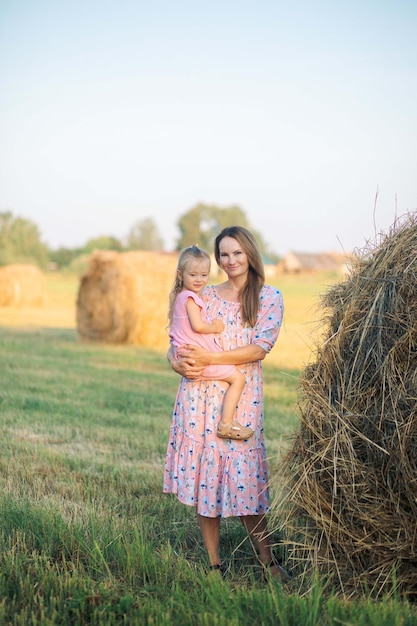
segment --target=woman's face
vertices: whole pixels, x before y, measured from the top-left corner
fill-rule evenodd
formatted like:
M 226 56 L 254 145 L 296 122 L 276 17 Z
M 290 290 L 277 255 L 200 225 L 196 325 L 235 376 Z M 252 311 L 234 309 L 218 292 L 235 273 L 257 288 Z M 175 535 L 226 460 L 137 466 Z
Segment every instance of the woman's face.
M 248 258 L 242 247 L 236 239 L 226 236 L 219 241 L 219 247 L 220 267 L 225 271 L 229 278 L 237 278 L 243 276 L 247 276 L 249 268 L 249 263 Z

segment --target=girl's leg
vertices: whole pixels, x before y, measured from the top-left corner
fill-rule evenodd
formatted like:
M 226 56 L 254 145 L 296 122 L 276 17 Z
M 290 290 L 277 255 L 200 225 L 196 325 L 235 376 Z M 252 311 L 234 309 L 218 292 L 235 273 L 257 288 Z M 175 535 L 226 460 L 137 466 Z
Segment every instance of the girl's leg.
M 251 539 L 263 565 L 268 568 L 269 573 L 274 577 L 279 576 L 284 583 L 288 580 L 288 574 L 279 564 L 274 558 L 271 547 L 268 530 L 266 518 L 264 515 L 250 515 L 241 517 L 241 520 L 245 527 Z
M 222 380 L 230 384 L 224 395 L 222 413 L 222 417 L 219 423 L 218 428 L 217 435 L 222 438 L 229 439 L 236 439 L 245 440 L 250 438 L 255 433 L 252 429 L 243 425 L 234 419 L 236 410 L 240 397 L 245 385 L 246 381 L 244 374 L 237 369 L 233 375 Z
M 231 376 L 225 379 L 225 382 L 229 383 L 229 386 L 225 393 L 223 402 L 222 415 L 221 424 L 231 423 L 234 419 L 236 408 L 239 402 L 241 394 L 244 388 L 246 380 L 243 373 L 236 369 L 235 373 Z
M 203 516 L 197 513 L 197 518 L 208 557 L 209 565 L 219 565 L 220 563 L 219 549 L 220 533 L 220 517 L 211 518 Z

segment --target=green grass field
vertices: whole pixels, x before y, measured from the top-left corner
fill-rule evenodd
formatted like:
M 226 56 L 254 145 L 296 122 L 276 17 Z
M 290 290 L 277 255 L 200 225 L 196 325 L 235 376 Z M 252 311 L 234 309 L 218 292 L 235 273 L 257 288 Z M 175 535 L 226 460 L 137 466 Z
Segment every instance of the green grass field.
M 266 582 L 241 524 L 236 520 L 224 520 L 221 529 L 221 551 L 228 568 L 226 581 L 206 572 L 206 560 L 193 510 L 178 503 L 174 497 L 161 494 L 163 464 L 178 376 L 169 369 L 165 355 L 132 346 L 109 346 L 79 342 L 69 310 L 74 294 L 74 285 L 51 281 L 51 305 L 44 317 L 22 311 L 19 324 L 10 311 L 0 310 L 0 420 L 2 451 L 0 458 L 0 624 L 25 626 L 74 625 L 254 625 L 360 625 L 391 626 L 417 624 L 417 610 L 407 602 L 395 597 L 377 602 L 364 598 L 347 602 L 336 598 L 319 579 L 308 589 L 300 589 L 296 578 L 284 588 L 276 581 Z M 273 485 L 279 483 L 278 465 L 289 435 L 298 427 L 296 403 L 300 367 L 284 367 L 272 359 L 265 361 L 266 436 Z M 307 309 L 322 287 L 311 283 L 308 297 L 294 288 L 294 301 Z M 279 542 L 279 526 L 273 536 Z

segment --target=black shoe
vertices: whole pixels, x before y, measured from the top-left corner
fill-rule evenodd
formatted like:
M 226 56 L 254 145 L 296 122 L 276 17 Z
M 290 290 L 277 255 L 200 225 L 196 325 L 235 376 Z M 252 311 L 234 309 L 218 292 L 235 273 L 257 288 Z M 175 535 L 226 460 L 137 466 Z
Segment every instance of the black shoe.
M 225 578 L 226 571 L 226 567 L 222 564 L 215 564 L 209 566 L 209 571 L 218 571 L 222 577 L 223 578 Z

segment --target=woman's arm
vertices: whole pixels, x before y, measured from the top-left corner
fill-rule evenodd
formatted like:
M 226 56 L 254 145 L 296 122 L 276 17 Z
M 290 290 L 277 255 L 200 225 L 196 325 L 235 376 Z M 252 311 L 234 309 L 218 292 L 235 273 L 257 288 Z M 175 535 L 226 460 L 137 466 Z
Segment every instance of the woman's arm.
M 210 352 L 200 347 L 187 344 L 178 350 L 178 355 L 194 366 L 199 367 L 204 367 L 208 365 L 240 365 L 265 359 L 266 351 L 261 347 L 255 344 L 251 344 L 230 350 L 215 352 Z

